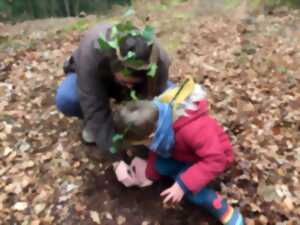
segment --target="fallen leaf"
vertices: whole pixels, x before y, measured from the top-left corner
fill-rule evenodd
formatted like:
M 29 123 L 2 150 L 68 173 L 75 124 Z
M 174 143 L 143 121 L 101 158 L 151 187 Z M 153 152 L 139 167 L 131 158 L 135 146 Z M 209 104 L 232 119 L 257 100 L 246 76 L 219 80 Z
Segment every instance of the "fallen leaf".
M 144 221 L 140 224 L 143 225 L 149 225 L 151 223 L 148 221 Z
M 250 225 L 255 225 L 255 220 L 249 218 L 245 218 L 245 224 Z
M 17 182 L 13 182 L 13 183 L 6 185 L 7 186 L 3 189 L 7 192 L 10 193 L 14 193 L 18 194 L 22 192 L 22 188 L 21 184 Z
M 106 212 L 105 215 L 106 218 L 110 220 L 114 219 L 113 218 L 111 214 L 112 213 Z
M 76 212 L 81 213 L 86 209 L 86 206 L 84 205 L 79 204 L 81 203 L 77 203 L 76 202 L 75 207 Z
M 294 207 L 293 200 L 291 198 L 287 197 L 283 200 L 283 204 L 285 207 L 286 208 L 291 211 L 295 208 Z
M 279 197 L 276 191 L 276 188 L 273 186 L 269 186 L 264 184 L 260 184 L 258 188 L 258 194 L 267 202 L 276 201 L 280 199 L 280 195 Z
M 100 224 L 101 224 L 101 222 L 98 212 L 94 211 L 90 211 L 90 216 L 95 223 Z
M 126 222 L 126 218 L 123 216 L 119 216 L 118 215 L 117 220 L 118 225 L 121 225 L 125 223 Z
M 10 154 L 10 153 L 14 150 L 9 147 L 6 147 L 4 150 L 4 151 L 3 155 L 6 156 Z
M 34 220 L 29 224 L 32 225 L 40 225 L 41 223 L 41 221 L 39 220 Z
M 29 144 L 26 142 L 22 142 L 19 147 L 19 150 L 22 152 L 26 152 L 31 148 L 30 144 Z
M 268 223 L 268 218 L 266 216 L 262 215 L 260 215 L 259 218 L 259 222 L 263 225 L 269 224 Z
M 17 202 L 13 207 L 13 209 L 19 211 L 23 211 L 28 207 L 28 203 L 26 202 Z
M 46 205 L 45 203 L 40 203 L 34 206 L 34 210 L 35 214 L 39 215 L 37 214 L 39 214 L 45 209 Z
M 35 165 L 33 161 L 26 161 L 22 163 L 20 167 L 23 169 L 26 169 L 31 168 Z

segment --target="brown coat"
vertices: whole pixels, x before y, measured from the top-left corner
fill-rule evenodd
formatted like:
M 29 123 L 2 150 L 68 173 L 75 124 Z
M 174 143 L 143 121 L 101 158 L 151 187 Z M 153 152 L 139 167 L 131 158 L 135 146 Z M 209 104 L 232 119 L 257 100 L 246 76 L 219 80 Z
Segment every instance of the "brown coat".
M 65 72 L 73 70 L 77 73 L 78 77 L 77 85 L 80 103 L 84 118 L 84 125 L 88 127 L 93 133 L 96 139 L 96 143 L 99 148 L 104 151 L 108 151 L 111 146 L 112 136 L 114 132 L 112 121 L 110 102 L 110 97 L 120 101 L 129 99 L 130 90 L 121 86 L 115 80 L 111 68 L 112 62 L 117 59 L 114 51 L 104 51 L 99 49 L 98 42 L 98 38 L 100 33 L 104 34 L 106 38 L 111 27 L 110 25 L 99 25 L 87 32 L 82 39 L 79 46 L 65 66 Z M 159 56 L 157 73 L 154 78 L 148 77 L 144 83 L 135 87 L 134 88 L 139 96 L 150 99 L 159 94 L 165 89 L 168 78 L 168 71 L 170 64 L 170 60 L 165 51 L 159 47 L 157 42 L 155 43 L 159 48 Z

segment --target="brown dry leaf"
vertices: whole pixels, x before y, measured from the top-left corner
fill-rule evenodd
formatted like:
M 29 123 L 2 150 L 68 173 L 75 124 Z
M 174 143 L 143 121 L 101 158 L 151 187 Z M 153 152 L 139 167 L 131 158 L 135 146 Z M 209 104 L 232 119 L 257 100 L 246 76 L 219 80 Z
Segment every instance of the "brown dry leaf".
M 268 218 L 266 216 L 262 215 L 260 215 L 259 218 L 259 222 L 263 225 L 267 225 L 268 223 Z
M 120 215 L 120 216 L 117 217 L 117 224 L 120 225 L 124 224 L 126 222 L 126 218 L 125 217 Z
M 255 225 L 256 224 L 254 219 L 246 218 L 245 219 L 245 224 L 250 225 Z
M 105 212 L 105 218 L 106 218 L 110 220 L 114 219 L 113 218 L 110 212 Z
M 20 169 L 26 169 L 34 167 L 35 164 L 34 161 L 28 160 L 30 161 L 26 161 L 24 162 L 20 165 Z
M 34 211 L 36 215 L 40 214 L 46 207 L 46 204 L 44 203 L 38 203 L 40 204 L 36 204 L 34 207 Z
M 39 220 L 34 220 L 29 224 L 32 225 L 40 225 L 41 223 L 41 221 Z
M 76 212 L 81 213 L 86 209 L 86 206 L 79 203 L 76 203 L 75 208 Z
M 101 224 L 101 222 L 98 212 L 94 211 L 90 211 L 90 216 L 95 223 L 100 224 Z
M 14 150 L 12 148 L 8 147 L 7 146 L 4 150 L 3 156 L 7 156 Z
M 20 211 L 24 211 L 26 208 L 27 210 L 28 204 L 27 202 L 18 202 L 14 204 L 12 208 L 15 210 Z
M 265 200 L 263 201 L 269 202 L 274 201 L 278 201 L 280 200 L 280 196 L 279 196 L 277 191 L 276 193 L 276 187 L 274 186 L 269 186 L 264 184 L 260 184 L 258 188 L 258 194 Z
M 140 224 L 143 225 L 149 225 L 151 223 L 148 221 L 144 221 Z
M 294 210 L 295 207 L 292 199 L 288 197 L 286 197 L 283 201 L 284 208 L 285 208 L 291 211 Z

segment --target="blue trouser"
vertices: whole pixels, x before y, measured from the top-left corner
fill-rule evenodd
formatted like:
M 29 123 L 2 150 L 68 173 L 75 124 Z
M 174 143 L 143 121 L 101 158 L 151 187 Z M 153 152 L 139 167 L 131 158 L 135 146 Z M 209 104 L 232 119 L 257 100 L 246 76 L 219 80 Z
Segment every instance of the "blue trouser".
M 158 157 L 155 163 L 155 168 L 160 175 L 170 177 L 178 182 L 180 186 L 184 189 L 185 193 L 185 198 L 190 202 L 204 208 L 211 214 L 215 217 L 219 219 L 222 217 L 227 210 L 228 204 L 224 199 L 219 196 L 217 192 L 213 190 L 208 188 L 203 188 L 199 193 L 193 193 L 189 191 L 186 187 L 182 186 L 183 185 L 178 177 L 180 174 L 190 167 L 190 165 L 168 158 Z
M 69 73 L 61 83 L 57 90 L 56 97 L 56 105 L 59 111 L 66 115 L 67 116 L 73 116 L 77 117 L 82 118 L 82 113 L 79 101 L 79 96 L 77 90 L 77 75 L 74 73 Z
M 69 73 L 61 83 L 57 90 L 56 97 L 56 105 L 59 111 L 66 115 L 67 116 L 73 116 L 77 117 L 82 118 L 82 113 L 79 101 L 79 96 L 77 92 L 77 75 L 74 73 Z M 167 85 L 167 89 L 168 88 L 175 86 L 171 81 L 168 81 Z

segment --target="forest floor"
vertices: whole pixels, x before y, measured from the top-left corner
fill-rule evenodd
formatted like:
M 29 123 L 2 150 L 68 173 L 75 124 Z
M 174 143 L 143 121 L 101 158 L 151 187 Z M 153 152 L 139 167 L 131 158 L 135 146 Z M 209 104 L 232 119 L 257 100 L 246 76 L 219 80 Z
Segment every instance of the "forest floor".
M 248 225 L 258 224 L 295 225 L 300 224 L 300 71 L 300 12 L 296 10 L 277 10 L 271 15 L 256 14 L 250 15 L 241 8 L 230 12 L 220 11 L 210 7 L 206 8 L 191 4 L 182 4 L 170 7 L 153 7 L 136 14 L 139 19 L 144 15 L 149 15 L 149 22 L 157 29 L 157 36 L 172 56 L 173 62 L 170 73 L 172 81 L 179 82 L 187 75 L 193 75 L 208 91 L 211 112 L 224 126 L 230 135 L 236 156 L 236 164 L 221 177 L 218 185 L 221 192 L 234 205 L 240 207 Z M 108 17 L 90 17 L 78 19 L 51 19 L 27 22 L 14 25 L 0 24 L 0 178 L 0 224 L 9 225 L 79 224 L 126 225 L 190 225 L 219 224 L 202 210 L 187 203 L 164 209 L 159 194 L 168 184 L 157 184 L 146 189 L 126 188 L 118 183 L 113 173 L 110 162 L 104 161 L 95 147 L 83 145 L 80 139 L 80 121 L 65 117 L 57 111 L 54 102 L 56 88 L 63 79 L 62 63 L 78 45 L 82 32 L 97 22 L 117 21 L 118 16 Z

